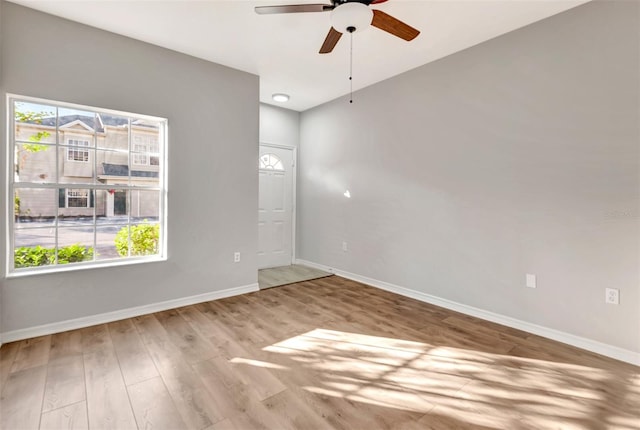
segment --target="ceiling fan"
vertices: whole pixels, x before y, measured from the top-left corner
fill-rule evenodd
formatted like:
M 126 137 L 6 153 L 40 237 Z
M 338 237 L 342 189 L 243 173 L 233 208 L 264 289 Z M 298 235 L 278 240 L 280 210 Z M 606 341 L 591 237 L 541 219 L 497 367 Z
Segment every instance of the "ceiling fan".
M 331 0 L 331 4 L 308 4 L 259 6 L 255 7 L 255 13 L 262 14 L 301 13 L 314 12 L 324 12 L 331 11 L 331 27 L 320 49 L 319 53 L 323 54 L 332 52 L 344 32 L 353 33 L 367 28 L 371 25 L 407 41 L 413 40 L 420 32 L 414 28 L 380 10 L 372 9 L 368 6 L 385 2 L 388 0 Z

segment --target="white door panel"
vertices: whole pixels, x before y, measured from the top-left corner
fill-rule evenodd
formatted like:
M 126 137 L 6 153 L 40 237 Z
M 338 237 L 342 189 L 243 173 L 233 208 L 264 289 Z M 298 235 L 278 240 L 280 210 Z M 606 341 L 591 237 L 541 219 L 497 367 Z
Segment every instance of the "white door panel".
M 285 210 L 285 197 L 287 193 L 284 172 L 274 172 L 272 179 L 272 187 L 273 185 L 272 194 L 272 207 L 274 211 L 279 211 L 281 212 Z
M 273 239 L 273 251 L 279 253 L 285 252 L 285 229 L 284 222 L 280 221 L 273 221 L 273 231 L 274 235 Z
M 266 223 L 262 222 L 259 222 L 258 225 L 259 240 L 258 249 L 258 254 L 260 255 L 264 255 L 266 251 L 263 247 L 266 243 Z
M 259 195 L 259 249 L 258 256 L 259 268 L 265 268 L 289 265 L 292 261 L 293 195 L 293 150 L 266 146 L 260 146 Z
M 259 205 L 258 207 L 259 211 L 264 211 L 267 206 L 267 202 L 268 198 L 267 193 L 265 193 L 259 192 Z M 259 174 L 259 190 L 263 190 L 266 186 L 265 182 L 268 180 L 267 172 L 265 171 L 260 171 Z

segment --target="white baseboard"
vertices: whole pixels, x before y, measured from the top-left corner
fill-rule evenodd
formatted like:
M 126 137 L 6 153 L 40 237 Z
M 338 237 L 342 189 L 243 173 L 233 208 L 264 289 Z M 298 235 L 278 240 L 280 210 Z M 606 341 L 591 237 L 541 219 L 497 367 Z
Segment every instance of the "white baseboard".
M 381 289 L 455 311 L 503 325 L 554 340 L 632 364 L 640 366 L 640 353 L 632 351 L 553 329 L 541 326 L 499 314 L 441 298 L 417 291 L 334 268 L 297 258 L 296 263 L 322 270 Z
M 181 298 L 140 306 L 84 317 L 48 324 L 22 329 L 6 332 L 0 334 L 0 344 L 25 339 L 67 331 L 120 320 L 175 308 L 238 295 L 257 291 L 259 290 L 258 283 L 248 285 Z

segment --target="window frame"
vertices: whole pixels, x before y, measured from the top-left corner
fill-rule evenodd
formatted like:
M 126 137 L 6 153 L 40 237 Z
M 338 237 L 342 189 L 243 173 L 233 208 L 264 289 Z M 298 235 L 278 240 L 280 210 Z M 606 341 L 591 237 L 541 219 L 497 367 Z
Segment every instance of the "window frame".
M 115 267 L 168 260 L 167 245 L 168 145 L 168 119 L 147 115 L 107 109 L 79 104 L 7 93 L 5 99 L 7 132 L 5 137 L 6 147 L 6 180 L 5 219 L 6 247 L 5 272 L 7 278 L 107 267 Z M 159 224 L 160 232 L 157 254 L 142 256 L 130 256 L 114 259 L 97 260 L 95 254 L 91 261 L 62 264 L 57 263 L 49 265 L 21 268 L 14 268 L 15 233 L 25 228 L 17 228 L 14 213 L 14 197 L 17 190 L 24 189 L 47 189 L 58 190 L 55 194 L 55 212 L 54 219 L 56 256 L 58 247 L 60 209 L 59 204 L 59 193 L 64 188 L 65 208 L 69 208 L 69 190 L 87 190 L 87 206 L 77 208 L 92 211 L 93 246 L 95 250 L 97 229 L 103 225 L 97 223 L 96 205 L 97 192 L 103 190 L 108 192 L 115 188 L 126 190 L 128 196 L 134 191 L 151 191 L 158 192 L 158 220 L 150 224 Z M 55 127 L 55 141 L 45 143 L 56 152 L 55 182 L 38 182 L 16 181 L 16 146 L 24 143 L 15 136 L 16 129 L 15 110 L 16 104 L 21 102 L 50 106 L 56 113 L 57 119 L 59 109 L 71 109 L 106 115 L 125 117 L 129 120 L 128 150 L 129 156 L 129 170 L 126 184 L 106 184 L 98 181 L 97 160 L 89 154 L 97 149 L 96 141 L 97 135 L 94 131 L 93 142 L 89 141 L 87 145 L 78 146 L 69 142 L 73 141 L 86 140 L 73 137 L 63 137 L 61 128 L 57 120 Z M 132 174 L 132 143 L 131 126 L 138 120 L 150 121 L 158 125 L 158 154 L 153 154 L 161 160 L 158 166 L 157 185 L 139 185 Z M 69 160 L 69 150 L 86 149 L 88 153 L 88 163 L 93 163 L 93 175 L 84 182 L 65 183 L 60 181 L 60 158 L 64 156 L 64 161 L 85 163 L 85 161 Z M 133 218 L 129 212 L 125 225 L 130 227 L 141 224 L 139 220 Z M 64 149 L 64 153 L 59 153 L 59 149 Z

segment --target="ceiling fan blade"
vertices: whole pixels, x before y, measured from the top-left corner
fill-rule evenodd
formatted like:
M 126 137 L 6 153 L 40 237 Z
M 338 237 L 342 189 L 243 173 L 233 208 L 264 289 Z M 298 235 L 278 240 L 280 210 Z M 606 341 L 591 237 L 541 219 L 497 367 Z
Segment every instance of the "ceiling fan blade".
M 319 52 L 320 54 L 331 53 L 334 48 L 340 39 L 343 33 L 337 31 L 332 27 L 331 27 Z
M 378 4 L 383 3 L 389 0 L 372 0 L 370 4 Z
M 379 10 L 373 10 L 374 16 L 371 25 L 407 41 L 411 41 L 420 34 L 420 31 L 385 13 Z
M 329 11 L 335 8 L 333 5 L 321 4 L 299 4 L 295 5 L 286 5 L 264 6 L 256 6 L 254 10 L 259 14 L 272 14 L 293 13 L 316 12 L 320 12 Z

